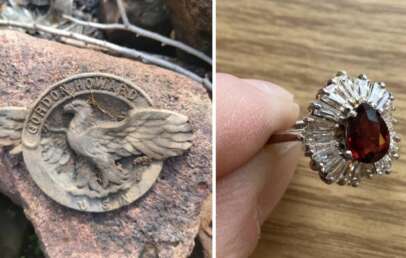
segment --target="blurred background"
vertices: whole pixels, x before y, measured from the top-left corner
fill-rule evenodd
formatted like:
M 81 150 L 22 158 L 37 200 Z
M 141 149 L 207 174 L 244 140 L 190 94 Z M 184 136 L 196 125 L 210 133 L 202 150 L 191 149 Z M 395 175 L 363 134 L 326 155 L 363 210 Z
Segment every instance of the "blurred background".
M 406 2 L 394 0 L 245 0 L 217 0 L 217 68 L 219 72 L 230 73 L 243 78 L 255 78 L 271 81 L 294 93 L 296 100 L 301 105 L 302 115 L 306 114 L 308 105 L 314 98 L 318 90 L 339 70 L 346 70 L 352 77 L 365 72 L 371 80 L 385 82 L 396 98 L 395 102 L 397 109 L 394 116 L 400 121 L 396 128 L 405 140 L 406 90 Z M 318 174 L 309 168 L 309 160 L 303 157 L 287 192 L 263 227 L 260 242 L 252 258 L 271 257 L 321 257 L 325 258 L 364 257 L 406 257 L 406 193 L 404 189 L 406 166 L 404 148 L 401 154 L 401 159 L 395 162 L 392 174 L 388 176 L 364 180 L 359 188 L 334 185 L 326 185 L 319 180 Z

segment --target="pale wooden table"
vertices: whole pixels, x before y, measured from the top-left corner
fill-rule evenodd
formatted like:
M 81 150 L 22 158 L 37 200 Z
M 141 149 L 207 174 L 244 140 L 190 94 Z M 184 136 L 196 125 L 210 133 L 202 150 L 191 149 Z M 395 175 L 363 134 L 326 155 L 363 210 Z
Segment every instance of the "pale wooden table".
M 396 115 L 399 120 L 398 130 L 406 142 L 406 1 L 396 0 L 224 0 L 218 0 L 217 22 L 218 70 L 239 76 L 269 80 L 285 87 L 294 93 L 303 111 L 314 97 L 317 90 L 338 70 L 346 70 L 353 75 L 367 73 L 370 79 L 386 82 L 390 90 L 394 92 L 398 109 Z M 403 148 L 401 159 L 395 163 L 393 175 L 363 181 L 361 187 L 357 188 L 325 185 L 319 181 L 318 176 L 308 168 L 308 160 L 303 158 L 285 196 L 264 226 L 260 243 L 253 257 L 313 257 L 318 258 L 341 257 L 406 257 L 406 156 Z

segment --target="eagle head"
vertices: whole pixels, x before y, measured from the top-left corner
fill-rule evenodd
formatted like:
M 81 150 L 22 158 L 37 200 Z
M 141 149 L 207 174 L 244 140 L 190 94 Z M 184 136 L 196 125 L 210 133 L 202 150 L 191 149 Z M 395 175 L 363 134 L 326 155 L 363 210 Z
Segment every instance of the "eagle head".
M 69 113 L 73 114 L 80 113 L 91 113 L 92 109 L 90 105 L 86 101 L 82 100 L 75 100 L 69 103 L 64 106 L 64 113 Z

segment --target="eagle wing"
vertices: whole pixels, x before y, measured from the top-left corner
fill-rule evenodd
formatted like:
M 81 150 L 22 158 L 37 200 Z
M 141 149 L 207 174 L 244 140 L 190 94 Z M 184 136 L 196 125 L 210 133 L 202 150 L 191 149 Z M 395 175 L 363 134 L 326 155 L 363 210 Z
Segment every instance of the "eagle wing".
M 41 154 L 44 162 L 51 166 L 55 169 L 58 174 L 62 172 L 63 167 L 72 159 L 72 153 L 67 143 L 65 134 L 53 134 L 43 138 L 41 141 L 41 147 L 42 145 Z
M 105 152 L 110 154 L 115 160 L 133 155 L 139 155 L 143 154 L 155 160 L 163 160 L 167 158 L 181 155 L 192 146 L 191 142 L 193 137 L 192 128 L 186 116 L 171 111 L 155 109 L 139 109 L 135 110 L 131 110 L 127 118 L 120 122 L 105 122 L 88 130 L 88 136 L 92 139 L 95 148 L 101 149 Z
M 22 152 L 21 137 L 25 119 L 28 112 L 26 108 L 20 107 L 4 107 L 0 109 L 0 148 L 5 147 L 13 147 L 10 153 L 14 154 L 18 154 Z

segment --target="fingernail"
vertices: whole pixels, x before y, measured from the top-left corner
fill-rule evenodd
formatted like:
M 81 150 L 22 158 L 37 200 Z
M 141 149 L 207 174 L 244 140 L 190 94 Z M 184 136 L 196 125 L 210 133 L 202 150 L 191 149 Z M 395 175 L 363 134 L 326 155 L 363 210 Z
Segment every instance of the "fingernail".
M 300 113 L 300 108 L 299 104 L 298 104 L 295 102 L 293 102 L 293 105 L 290 105 L 292 109 L 292 113 L 293 111 L 296 115 L 296 117 L 299 117 Z
M 294 95 L 281 87 L 274 84 L 270 82 L 266 81 L 251 79 L 244 79 L 244 81 L 264 93 L 273 97 L 280 97 L 289 100 L 293 101 L 294 97 Z

